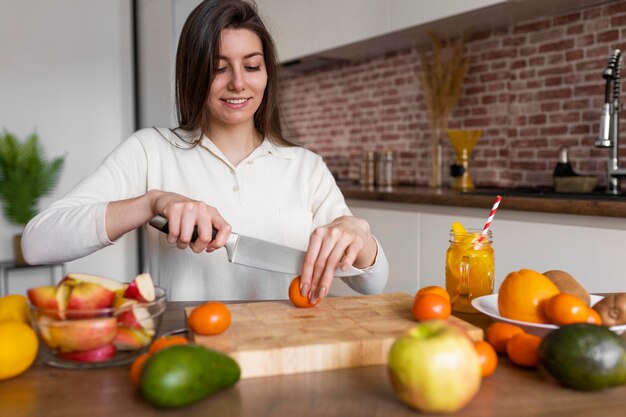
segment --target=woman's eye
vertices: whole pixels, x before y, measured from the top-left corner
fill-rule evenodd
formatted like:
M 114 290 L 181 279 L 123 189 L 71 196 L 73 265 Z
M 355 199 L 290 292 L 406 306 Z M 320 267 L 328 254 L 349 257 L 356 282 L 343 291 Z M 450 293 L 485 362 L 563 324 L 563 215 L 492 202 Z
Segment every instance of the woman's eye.
M 260 66 L 245 66 L 246 70 L 251 71 L 258 71 L 260 70 Z
M 224 73 L 227 69 L 227 67 L 220 67 L 216 69 L 216 73 Z

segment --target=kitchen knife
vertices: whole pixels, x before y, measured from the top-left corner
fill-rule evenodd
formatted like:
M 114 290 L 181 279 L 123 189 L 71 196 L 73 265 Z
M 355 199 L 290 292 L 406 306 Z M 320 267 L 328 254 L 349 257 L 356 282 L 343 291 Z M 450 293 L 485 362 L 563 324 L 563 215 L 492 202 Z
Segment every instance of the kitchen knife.
M 305 252 L 289 247 L 231 232 L 231 233 L 225 245 L 229 261 L 233 263 L 275 272 L 284 273 L 295 276 L 300 274 L 302 266 L 305 256 Z M 169 233 L 168 220 L 164 217 L 157 214 L 148 224 L 164 233 Z M 335 273 L 336 277 L 354 276 L 363 273 L 363 271 L 352 266 L 348 271 L 342 271 L 338 268 Z M 197 227 L 195 227 L 191 239 L 192 242 L 197 239 Z M 217 233 L 217 229 L 213 228 L 213 239 Z

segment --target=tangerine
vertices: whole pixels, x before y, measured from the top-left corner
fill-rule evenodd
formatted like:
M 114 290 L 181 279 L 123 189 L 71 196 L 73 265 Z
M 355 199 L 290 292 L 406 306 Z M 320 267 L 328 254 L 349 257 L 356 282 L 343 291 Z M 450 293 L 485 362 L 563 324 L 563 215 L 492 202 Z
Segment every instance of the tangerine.
M 129 375 L 131 383 L 136 387 L 140 386 L 141 379 L 141 375 L 144 365 L 147 360 L 151 355 L 150 353 L 146 352 L 136 358 L 133 362 L 130 368 Z
M 436 294 L 441 296 L 445 298 L 449 303 L 450 301 L 450 296 L 448 292 L 442 287 L 432 285 L 434 286 L 427 286 L 420 289 L 418 291 L 416 294 L 416 297 L 420 295 L 427 294 Z
M 497 367 L 498 362 L 498 358 L 496 353 L 492 345 L 485 341 L 481 341 L 474 342 L 474 346 L 477 352 L 479 358 L 479 362 L 481 366 L 481 373 L 482 377 L 486 377 L 492 375 L 495 371 Z
M 561 325 L 586 322 L 589 316 L 589 308 L 583 300 L 571 294 L 561 293 L 550 298 L 545 304 L 545 314 L 552 322 L 558 325 Z
M 532 334 L 525 333 L 521 334 L 518 334 L 512 337 L 507 344 L 507 354 L 509 358 L 514 364 L 525 367 L 536 367 L 539 363 L 539 349 L 542 339 L 538 336 Z
M 500 315 L 507 318 L 523 321 L 537 323 L 551 323 L 544 313 L 544 303 L 552 297 L 560 293 L 559 289 L 556 286 L 548 277 L 538 272 L 528 269 L 522 269 L 516 272 L 512 272 L 507 275 L 500 287 L 498 297 L 498 307 Z
M 188 319 L 188 323 L 192 331 L 197 334 L 204 335 L 216 335 L 222 333 L 230 326 L 231 320 L 231 314 L 228 308 L 224 303 L 217 301 L 208 302 L 193 309 Z
M 189 341 L 186 337 L 178 335 L 171 335 L 167 336 L 163 336 L 156 339 L 150 346 L 147 353 L 152 354 L 158 352 L 158 351 L 170 346 L 189 343 Z
M 310 308 L 316 306 L 320 301 L 319 297 L 315 303 L 311 303 L 308 296 L 302 296 L 300 292 L 300 276 L 296 276 L 290 283 L 288 293 L 290 302 L 295 306 L 301 308 Z
M 508 341 L 515 335 L 524 333 L 524 331 L 521 327 L 507 323 L 498 322 L 490 325 L 487 329 L 486 337 L 488 342 L 492 345 L 495 351 L 499 353 L 505 354 Z
M 412 310 L 414 318 L 419 321 L 434 319 L 447 319 L 451 313 L 451 305 L 450 301 L 443 297 L 443 296 L 431 293 L 419 295 L 415 298 L 413 305 Z
M 593 324 L 602 325 L 602 319 L 598 312 L 592 308 L 588 308 L 588 314 L 586 322 L 589 323 Z

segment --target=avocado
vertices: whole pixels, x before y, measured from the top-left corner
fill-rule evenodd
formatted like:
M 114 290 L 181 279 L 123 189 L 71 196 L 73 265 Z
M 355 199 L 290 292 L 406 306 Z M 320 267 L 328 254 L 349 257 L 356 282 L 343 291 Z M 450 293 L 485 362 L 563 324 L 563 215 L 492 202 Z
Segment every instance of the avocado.
M 626 341 L 604 326 L 585 323 L 577 323 L 563 326 L 549 333 L 543 340 L 539 348 L 540 366 L 549 374 L 565 386 L 580 390 L 598 390 L 626 383 Z
M 230 357 L 220 352 L 208 349 L 198 345 L 187 344 L 171 346 L 156 353 L 149 358 L 143 368 L 140 389 L 141 395 L 157 407 L 170 408 L 187 405 L 200 400 L 217 391 L 231 387 L 239 380 L 241 374 L 239 365 Z

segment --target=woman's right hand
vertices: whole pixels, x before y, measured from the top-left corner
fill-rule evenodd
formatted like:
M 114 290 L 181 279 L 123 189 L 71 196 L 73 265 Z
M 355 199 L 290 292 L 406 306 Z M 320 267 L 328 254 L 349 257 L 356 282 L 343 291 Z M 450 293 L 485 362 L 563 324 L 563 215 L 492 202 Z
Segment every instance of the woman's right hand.
M 168 219 L 169 232 L 167 238 L 168 242 L 176 244 L 178 248 L 183 249 L 190 247 L 194 252 L 199 253 L 203 251 L 211 252 L 224 246 L 231 231 L 231 225 L 223 219 L 216 208 L 201 201 L 193 200 L 179 194 L 160 191 L 152 191 L 152 196 L 150 200 L 150 205 L 153 215 L 161 214 Z M 195 242 L 191 242 L 193 232 L 196 225 L 198 237 Z M 213 240 L 212 236 L 213 227 L 219 232 Z

